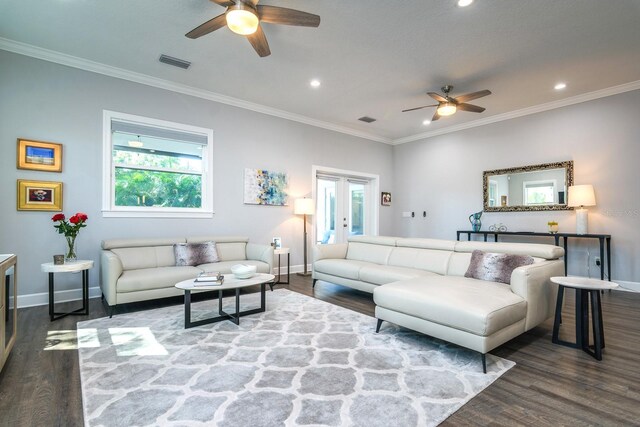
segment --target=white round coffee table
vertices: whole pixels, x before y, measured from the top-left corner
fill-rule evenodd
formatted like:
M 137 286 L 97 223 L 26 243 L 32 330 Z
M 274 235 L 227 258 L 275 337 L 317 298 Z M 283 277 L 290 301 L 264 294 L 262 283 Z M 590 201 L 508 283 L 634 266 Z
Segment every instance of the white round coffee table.
M 232 274 L 225 274 L 223 284 L 216 284 L 204 282 L 197 282 L 193 279 L 182 281 L 175 285 L 176 288 L 184 290 L 185 294 L 184 302 L 185 306 L 185 329 L 226 320 L 230 320 L 238 325 L 240 317 L 265 311 L 265 299 L 266 285 L 273 282 L 276 277 L 271 274 L 259 273 L 248 279 L 238 279 Z M 218 291 L 218 316 L 191 322 L 191 291 L 211 291 L 213 290 Z M 261 304 L 259 308 L 247 310 L 240 312 L 240 288 L 256 285 L 261 285 Z M 235 289 L 235 313 L 231 314 L 227 313 L 222 310 L 222 291 L 231 289 Z
M 552 338 L 553 343 L 581 349 L 598 360 L 602 360 L 602 350 L 605 346 L 600 291 L 614 289 L 618 287 L 617 283 L 584 277 L 566 276 L 557 276 L 550 279 L 553 283 L 559 284 Z M 575 289 L 576 295 L 575 311 L 576 321 L 576 343 L 559 340 L 558 335 L 561 322 L 564 291 L 566 287 Z M 589 346 L 589 295 L 591 302 L 591 314 L 593 326 L 593 346 Z

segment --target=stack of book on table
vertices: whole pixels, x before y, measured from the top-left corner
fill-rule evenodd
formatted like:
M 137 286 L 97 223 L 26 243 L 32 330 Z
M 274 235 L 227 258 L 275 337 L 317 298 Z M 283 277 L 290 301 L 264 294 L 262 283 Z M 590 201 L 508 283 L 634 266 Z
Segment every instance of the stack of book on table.
M 217 272 L 203 272 L 198 275 L 194 281 L 194 286 L 205 286 L 222 285 L 224 281 L 224 277 L 221 273 Z

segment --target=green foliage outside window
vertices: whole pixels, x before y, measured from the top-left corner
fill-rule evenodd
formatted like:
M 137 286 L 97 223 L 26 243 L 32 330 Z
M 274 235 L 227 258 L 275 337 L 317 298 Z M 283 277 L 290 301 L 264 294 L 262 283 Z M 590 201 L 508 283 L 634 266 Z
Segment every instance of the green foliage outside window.
M 202 203 L 201 194 L 201 176 L 170 172 L 166 172 L 121 168 L 116 168 L 115 180 L 116 184 L 115 192 L 116 206 L 145 206 L 191 208 L 200 208 Z

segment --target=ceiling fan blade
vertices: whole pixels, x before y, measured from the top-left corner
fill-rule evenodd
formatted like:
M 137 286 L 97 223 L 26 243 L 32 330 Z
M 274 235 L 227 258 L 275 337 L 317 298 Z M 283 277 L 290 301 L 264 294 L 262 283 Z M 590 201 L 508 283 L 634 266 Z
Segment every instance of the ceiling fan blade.
M 274 6 L 262 5 L 258 5 L 256 9 L 261 22 L 277 24 L 312 27 L 318 27 L 320 23 L 320 16 L 313 14 L 292 9 Z
M 432 122 L 438 120 L 441 116 L 439 115 L 437 110 L 436 110 L 431 120 Z
M 432 92 L 427 92 L 428 95 L 439 102 L 448 102 L 448 100 L 440 95 L 436 93 Z
M 464 103 L 458 103 L 457 105 L 457 109 L 459 110 L 478 113 L 485 111 L 485 108 L 470 104 Z
M 265 57 L 271 54 L 269 46 L 265 35 L 260 25 L 258 25 L 256 32 L 252 34 L 247 36 L 247 38 L 253 47 L 260 57 Z
M 403 110 L 401 111 L 403 112 L 407 112 L 421 109 L 429 107 L 434 107 L 439 105 L 437 104 L 433 104 L 435 105 L 428 105 L 414 108 Z
M 226 7 L 232 6 L 235 5 L 235 2 L 231 0 L 209 0 L 221 6 Z
M 492 92 L 488 90 L 483 90 L 481 91 L 475 92 L 463 95 L 460 96 L 455 98 L 457 103 L 462 103 L 483 97 L 492 94 Z
M 221 14 L 195 28 L 186 34 L 186 37 L 193 39 L 195 39 L 219 29 L 226 25 L 226 19 L 225 14 Z

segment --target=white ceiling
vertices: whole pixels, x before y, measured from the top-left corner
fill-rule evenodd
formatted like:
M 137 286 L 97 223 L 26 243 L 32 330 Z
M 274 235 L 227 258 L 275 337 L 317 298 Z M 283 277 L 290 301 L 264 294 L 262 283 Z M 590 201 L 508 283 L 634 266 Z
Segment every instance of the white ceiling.
M 206 0 L 0 0 L 0 47 L 16 51 L 13 41 L 54 51 L 199 89 L 206 93 L 223 95 L 296 115 L 326 127 L 338 128 L 385 142 L 409 140 L 419 134 L 439 132 L 544 104 L 585 98 L 584 94 L 620 85 L 633 89 L 640 88 L 640 0 L 477 0 L 468 8 L 458 8 L 454 0 L 265 0 L 260 3 L 288 7 L 321 15 L 319 29 L 262 24 L 273 54 L 260 59 L 245 39 L 225 28 L 193 41 L 183 35 L 199 24 L 223 12 L 224 8 Z M 425 127 L 422 122 L 434 113 L 432 108 L 402 114 L 400 110 L 433 103 L 424 92 L 439 91 L 443 84 L 454 85 L 453 96 L 487 88 L 494 94 L 471 102 L 487 108 L 483 114 L 461 112 Z M 161 53 L 193 62 L 190 70 L 182 70 L 157 62 Z M 356 119 L 366 114 L 379 120 L 367 125 Z M 552 86 L 562 80 L 568 85 L 564 91 L 555 91 Z M 321 79 L 321 89 L 309 88 L 311 78 Z

